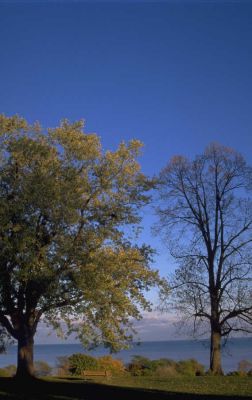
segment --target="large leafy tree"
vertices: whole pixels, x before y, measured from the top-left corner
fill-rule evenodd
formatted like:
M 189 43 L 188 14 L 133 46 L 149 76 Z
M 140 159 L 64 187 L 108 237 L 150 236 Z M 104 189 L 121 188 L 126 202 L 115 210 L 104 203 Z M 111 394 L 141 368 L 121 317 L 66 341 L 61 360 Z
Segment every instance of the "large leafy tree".
M 139 224 L 138 209 L 150 199 L 146 194 L 153 184 L 140 172 L 140 167 L 136 159 L 142 144 L 134 140 L 127 145 L 122 142 L 116 151 L 103 152 L 97 135 L 83 133 L 83 122 L 70 123 L 65 120 L 56 128 L 45 131 L 37 124 L 31 126 L 23 119 L 16 116 L 8 118 L 2 115 L 0 119 L 0 324 L 18 343 L 18 357 L 17 376 L 26 377 L 33 375 L 33 350 L 34 336 L 41 318 L 57 329 L 63 320 L 69 333 L 75 331 L 82 343 L 102 343 L 116 351 L 131 338 L 132 318 L 140 318 L 140 309 L 148 309 L 149 305 L 143 292 L 158 281 L 158 274 L 149 268 L 150 249 L 131 244 L 125 235 L 125 226 Z
M 208 147 L 203 154 L 191 161 L 181 156 L 174 157 L 163 170 L 160 175 L 160 203 L 158 211 L 160 221 L 157 228 L 162 229 L 172 254 L 177 262 L 177 266 L 172 284 L 173 290 L 171 301 L 182 314 L 185 321 L 193 319 L 194 334 L 202 334 L 211 333 L 210 348 L 210 370 L 215 374 L 222 374 L 221 357 L 221 338 L 227 339 L 232 332 L 251 332 L 252 312 L 252 207 L 251 196 L 247 190 L 251 182 L 251 170 L 246 164 L 242 156 L 233 150 L 217 144 L 213 144 Z M 163 293 L 164 305 L 170 302 L 164 291 Z

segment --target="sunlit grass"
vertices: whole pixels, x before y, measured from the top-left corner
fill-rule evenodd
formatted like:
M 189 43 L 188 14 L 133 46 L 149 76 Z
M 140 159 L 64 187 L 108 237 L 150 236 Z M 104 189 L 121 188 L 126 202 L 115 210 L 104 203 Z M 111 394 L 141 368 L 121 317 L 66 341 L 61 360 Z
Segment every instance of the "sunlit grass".
M 143 377 L 114 377 L 107 381 L 103 379 L 102 382 L 108 385 L 112 385 L 126 387 L 134 387 L 139 388 L 160 390 L 164 391 L 180 393 L 205 394 L 236 396 L 252 396 L 252 377 L 229 377 L 225 376 L 221 377 L 202 376 L 200 377 L 180 377 L 163 379 L 159 378 Z

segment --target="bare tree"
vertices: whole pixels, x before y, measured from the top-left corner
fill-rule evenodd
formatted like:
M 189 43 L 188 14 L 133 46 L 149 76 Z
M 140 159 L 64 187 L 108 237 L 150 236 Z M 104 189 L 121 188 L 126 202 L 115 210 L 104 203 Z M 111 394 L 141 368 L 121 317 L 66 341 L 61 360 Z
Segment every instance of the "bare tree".
M 231 149 L 217 144 L 213 144 L 206 148 L 204 154 L 196 157 L 194 161 L 190 161 L 181 156 L 174 157 L 162 171 L 160 175 L 159 204 L 158 212 L 159 218 L 158 228 L 167 240 L 171 254 L 176 258 L 177 266 L 173 279 L 173 304 L 188 319 L 194 319 L 194 334 L 200 334 L 207 326 L 207 332 L 211 331 L 210 350 L 210 371 L 215 374 L 222 374 L 221 355 L 221 338 L 228 339 L 230 332 L 251 332 L 252 314 L 251 278 L 252 273 L 252 203 L 247 189 L 251 181 L 251 173 L 242 156 Z M 163 304 L 170 302 L 169 298 L 163 290 L 162 295 Z

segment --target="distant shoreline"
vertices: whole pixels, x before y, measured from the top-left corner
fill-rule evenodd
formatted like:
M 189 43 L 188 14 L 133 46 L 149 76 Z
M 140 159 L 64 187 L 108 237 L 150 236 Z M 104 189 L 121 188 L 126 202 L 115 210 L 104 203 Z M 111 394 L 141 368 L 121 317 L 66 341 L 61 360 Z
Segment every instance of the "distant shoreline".
M 192 339 L 189 340 L 181 339 L 176 340 L 158 341 L 152 341 L 132 342 L 129 348 L 122 350 L 117 353 L 112 354 L 113 357 L 120 359 L 125 363 L 129 363 L 134 355 L 138 355 L 152 359 L 168 358 L 176 361 L 194 358 L 208 369 L 209 363 L 209 339 L 203 339 L 198 340 Z M 34 351 L 34 355 L 35 361 L 41 360 L 46 362 L 53 367 L 56 365 L 58 357 L 67 357 L 75 353 L 87 353 L 96 357 L 100 357 L 109 354 L 109 350 L 100 346 L 91 351 L 86 350 L 80 343 L 65 343 L 52 343 L 48 344 L 42 343 L 35 344 Z M 248 337 L 232 337 L 223 351 L 223 368 L 225 372 L 233 371 L 237 369 L 238 363 L 242 360 L 252 361 L 252 336 Z M 15 344 L 8 348 L 6 353 L 0 355 L 0 368 L 12 364 L 16 364 L 17 349 Z

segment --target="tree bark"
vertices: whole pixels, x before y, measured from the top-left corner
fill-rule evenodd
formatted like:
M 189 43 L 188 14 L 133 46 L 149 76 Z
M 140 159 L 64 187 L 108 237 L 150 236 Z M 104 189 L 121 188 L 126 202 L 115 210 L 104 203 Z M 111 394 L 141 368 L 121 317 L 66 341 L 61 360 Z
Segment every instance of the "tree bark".
M 221 336 L 220 332 L 212 330 L 211 335 L 210 355 L 210 371 L 215 375 L 223 375 L 223 372 L 221 362 Z
M 28 379 L 34 377 L 33 351 L 34 344 L 34 340 L 33 335 L 22 335 L 24 336 L 18 338 L 18 342 L 17 363 L 17 367 L 16 378 L 21 379 Z

